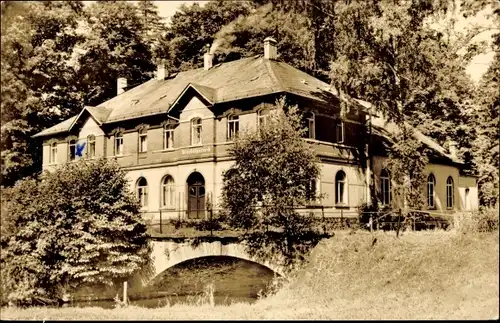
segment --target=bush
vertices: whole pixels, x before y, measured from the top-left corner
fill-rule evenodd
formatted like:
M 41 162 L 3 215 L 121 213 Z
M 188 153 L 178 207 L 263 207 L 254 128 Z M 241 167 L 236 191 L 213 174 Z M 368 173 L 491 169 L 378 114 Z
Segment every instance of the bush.
M 499 210 L 498 206 L 494 208 L 481 207 L 480 210 L 472 212 L 467 214 L 465 213 L 460 215 L 460 225 L 459 227 L 461 232 L 489 232 L 498 231 L 499 227 Z
M 82 160 L 64 165 L 52 172 L 45 172 L 38 178 L 27 179 L 17 182 L 15 186 L 5 192 L 5 208 L 2 213 L 2 223 L 8 223 L 10 230 L 2 233 L 2 257 L 2 285 L 8 292 L 8 300 L 16 304 L 25 305 L 55 303 L 76 286 L 83 284 L 112 284 L 127 279 L 148 264 L 149 250 L 145 224 L 140 214 L 138 202 L 129 190 L 129 186 L 124 174 L 115 163 L 111 163 L 104 159 L 94 161 Z

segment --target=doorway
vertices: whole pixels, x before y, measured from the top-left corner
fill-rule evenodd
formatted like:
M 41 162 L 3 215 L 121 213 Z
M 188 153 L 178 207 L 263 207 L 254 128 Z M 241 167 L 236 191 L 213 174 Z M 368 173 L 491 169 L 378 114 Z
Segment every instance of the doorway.
M 200 219 L 205 217 L 205 182 L 203 176 L 198 172 L 194 172 L 187 178 L 188 194 L 188 219 Z

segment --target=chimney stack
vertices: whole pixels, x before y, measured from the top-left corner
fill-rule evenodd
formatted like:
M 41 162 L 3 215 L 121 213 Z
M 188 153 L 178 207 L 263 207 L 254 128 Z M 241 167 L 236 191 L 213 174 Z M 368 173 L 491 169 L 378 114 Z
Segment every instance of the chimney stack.
M 122 77 L 117 79 L 117 95 L 119 95 L 124 92 L 125 92 L 125 88 L 127 87 L 127 79 Z
M 158 64 L 157 66 L 156 79 L 159 80 L 164 80 L 166 76 L 166 72 L 165 65 L 163 64 Z
M 213 56 L 215 55 L 208 53 L 210 52 L 206 52 L 204 55 L 204 70 L 207 70 L 211 68 L 213 64 Z
M 448 145 L 449 145 L 448 152 L 449 150 L 450 155 L 455 156 L 457 156 L 457 142 L 453 141 L 450 141 Z
M 268 37 L 264 39 L 264 58 L 267 59 L 276 60 L 277 58 L 277 49 L 276 44 L 277 46 L 277 42 L 274 38 L 270 37 Z

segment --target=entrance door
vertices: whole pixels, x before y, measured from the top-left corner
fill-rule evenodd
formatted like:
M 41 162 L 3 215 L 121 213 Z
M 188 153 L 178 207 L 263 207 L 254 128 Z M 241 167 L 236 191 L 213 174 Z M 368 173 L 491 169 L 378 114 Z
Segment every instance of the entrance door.
M 188 218 L 193 219 L 197 219 L 204 218 L 205 214 L 205 189 L 204 184 L 205 184 L 203 176 L 200 173 L 196 172 L 191 174 L 188 178 L 187 182 L 188 188 Z

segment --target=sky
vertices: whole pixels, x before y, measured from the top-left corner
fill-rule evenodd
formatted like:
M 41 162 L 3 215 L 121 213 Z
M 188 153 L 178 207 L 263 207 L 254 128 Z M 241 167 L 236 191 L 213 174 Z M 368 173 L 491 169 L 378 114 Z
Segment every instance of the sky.
M 489 51 L 488 53 L 477 55 L 467 67 L 467 72 L 476 83 L 487 70 L 494 56 L 494 51 Z M 182 4 L 191 5 L 194 3 L 198 3 L 202 6 L 209 1 L 153 1 L 159 9 L 159 14 L 166 19 L 164 21 L 168 23 L 172 15 L 179 9 Z M 461 22 L 463 27 L 467 25 L 467 24 L 472 22 L 477 23 L 482 23 L 487 24 L 485 16 L 480 15 L 474 19 L 464 20 Z M 483 40 L 490 41 L 492 32 L 492 31 L 486 32 L 478 36 L 478 40 Z M 95 1 L 87 1 L 91 3 Z

